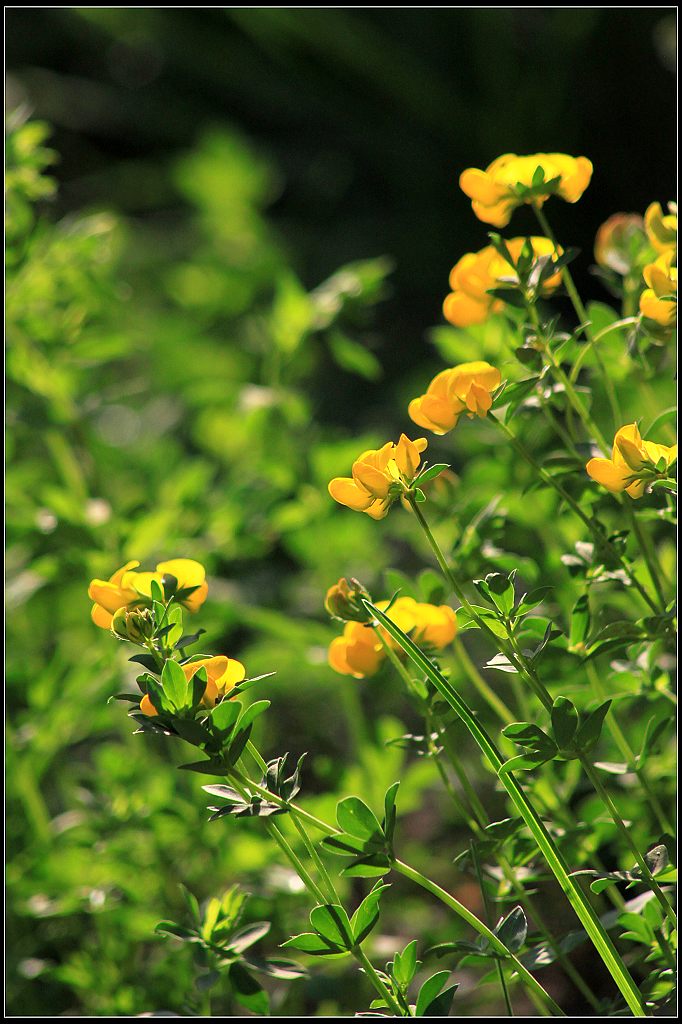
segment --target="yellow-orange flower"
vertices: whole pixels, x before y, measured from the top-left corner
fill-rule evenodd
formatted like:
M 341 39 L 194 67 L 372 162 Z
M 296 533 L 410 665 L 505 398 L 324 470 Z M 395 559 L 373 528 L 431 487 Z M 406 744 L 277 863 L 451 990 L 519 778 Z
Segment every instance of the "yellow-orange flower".
M 510 279 L 518 280 L 514 265 L 505 260 L 493 246 L 489 245 L 477 252 L 465 254 L 451 270 L 449 281 L 452 292 L 444 299 L 443 310 L 446 319 L 458 328 L 484 322 L 492 314 L 500 311 L 504 306 L 503 300 L 487 293 L 499 285 L 509 283 Z M 536 258 L 561 253 L 561 249 L 556 250 L 552 240 L 539 236 L 528 238 Z M 520 237 L 504 241 L 515 264 L 527 239 Z M 558 272 L 544 282 L 542 290 L 546 294 L 558 288 L 562 275 Z
M 141 564 L 137 561 L 130 561 L 115 572 L 108 581 L 93 578 L 88 589 L 88 596 L 95 602 L 91 611 L 91 616 L 94 623 L 101 628 L 110 629 L 114 613 L 120 609 L 133 605 L 140 599 L 136 590 L 130 584 L 131 571 Z
M 613 493 L 625 491 L 633 498 L 640 498 L 644 492 L 648 481 L 655 479 L 656 475 L 655 466 L 664 457 L 666 469 L 677 459 L 677 445 L 667 446 L 642 439 L 636 422 L 621 427 L 615 435 L 611 459 L 603 458 L 593 458 L 586 465 L 587 472 L 594 480 Z
M 422 647 L 432 650 L 440 650 L 452 642 L 457 632 L 457 623 L 454 611 L 448 606 L 440 606 L 419 602 L 410 597 L 399 597 L 390 606 L 388 601 L 377 602 L 377 607 L 387 611 L 392 621 Z M 374 629 L 358 622 L 347 622 L 341 636 L 332 641 L 328 654 L 329 665 L 341 674 L 362 678 L 374 675 L 381 667 L 386 656 L 384 647 Z M 385 630 L 380 629 L 386 643 L 399 653 L 401 649 Z
M 385 656 L 382 645 L 372 628 L 358 622 L 348 622 L 345 626 L 342 636 L 335 638 L 330 645 L 328 653 L 328 660 L 331 667 L 340 674 L 361 678 L 375 674 L 381 666 Z
M 354 510 L 364 512 L 375 519 L 385 518 L 392 502 L 410 488 L 419 467 L 421 453 L 427 448 L 427 441 L 423 438 L 412 441 L 403 433 L 397 445 L 389 441 L 380 450 L 367 450 L 352 464 L 352 478 L 334 478 L 328 485 L 329 494 L 338 502 Z
M 419 646 L 438 650 L 442 649 L 453 641 L 457 632 L 457 622 L 454 610 L 447 605 L 437 606 L 429 603 L 419 602 L 410 597 L 399 597 L 393 603 L 387 613 L 393 622 L 411 637 Z M 398 647 L 396 643 L 386 632 L 385 639 L 391 646 Z M 387 608 L 389 602 L 379 602 L 377 606 L 383 611 Z
M 164 577 L 173 577 L 176 581 L 174 594 L 176 600 L 191 612 L 197 612 L 206 599 L 208 588 L 204 566 L 192 559 L 179 558 L 158 563 L 155 572 L 137 572 L 130 574 L 126 581 L 135 589 L 140 597 L 149 599 L 151 595 L 151 583 L 155 580 L 164 590 Z
M 188 682 L 201 668 L 205 668 L 207 676 L 207 682 L 202 699 L 202 703 L 209 708 L 214 706 L 219 697 L 224 697 L 240 682 L 245 678 L 245 668 L 239 661 L 223 656 L 215 656 L 201 659 L 180 666 Z M 146 693 L 140 703 L 140 711 L 151 718 L 159 714 Z
M 593 169 L 591 162 L 585 157 L 575 158 L 565 154 L 555 153 L 547 154 L 540 153 L 526 156 L 506 154 L 493 161 L 485 171 L 475 168 L 469 168 L 462 173 L 459 180 L 461 189 L 472 201 L 472 209 L 479 220 L 501 228 L 507 225 L 515 208 L 524 203 L 532 203 L 540 207 L 550 195 L 555 194 L 572 203 L 578 201 L 589 184 Z M 544 179 L 539 181 L 536 175 L 538 168 L 542 168 Z M 555 182 L 551 187 L 543 189 L 544 184 Z
M 409 416 L 416 424 L 437 434 L 444 434 L 455 428 L 462 412 L 470 417 L 477 416 L 484 418 L 492 405 L 491 395 L 501 383 L 500 371 L 486 362 L 478 361 L 459 365 L 441 372 L 430 383 L 426 393 L 410 402 L 408 409 Z
M 675 264 L 676 258 L 674 251 L 668 251 L 659 256 L 654 262 L 646 266 L 643 271 L 643 277 L 648 287 L 642 293 L 640 297 L 640 311 L 646 317 L 654 321 L 663 327 L 671 327 L 676 323 L 677 269 Z
M 668 204 L 669 213 L 664 215 L 660 202 L 653 202 L 646 210 L 644 221 L 647 234 L 652 245 L 660 253 L 675 252 L 677 247 L 677 207 L 675 203 Z

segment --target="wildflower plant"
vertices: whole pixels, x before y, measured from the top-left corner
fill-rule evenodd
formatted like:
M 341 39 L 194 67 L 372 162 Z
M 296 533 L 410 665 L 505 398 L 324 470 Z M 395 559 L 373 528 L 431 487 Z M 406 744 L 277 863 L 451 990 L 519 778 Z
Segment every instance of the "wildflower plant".
M 670 555 L 676 486 L 673 412 L 651 402 L 653 375 L 672 381 L 675 214 L 654 202 L 643 215 L 618 214 L 599 229 L 594 250 L 602 280 L 622 306 L 584 305 L 570 269 L 580 254 L 555 237 L 545 211 L 557 198 L 575 204 L 591 182 L 591 161 L 558 153 L 499 157 L 484 170 L 466 169 L 459 180 L 478 220 L 502 230 L 522 205 L 535 212 L 542 235 L 506 240 L 494 230 L 478 253 L 457 254 L 444 308 L 449 341 L 460 353 L 428 383 L 424 376 L 399 414 L 439 440 L 400 434 L 398 442 L 352 441 L 317 452 L 314 481 L 301 481 L 308 454 L 306 409 L 296 397 L 297 355 L 313 337 L 371 382 L 376 367 L 338 326 L 360 295 L 370 304 L 381 289 L 381 267 L 347 269 L 309 295 L 283 269 L 273 287 L 273 307 L 249 321 L 243 336 L 263 343 L 269 386 L 248 386 L 224 425 L 223 393 L 195 434 L 216 458 L 239 461 L 227 503 L 205 522 L 206 491 L 217 492 L 218 470 L 166 487 L 166 460 L 157 480 L 159 495 L 194 487 L 193 522 L 201 523 L 208 567 L 236 532 L 253 569 L 287 555 L 310 559 L 302 589 L 320 610 L 298 618 L 242 597 L 241 603 L 194 558 L 119 562 L 108 548 L 91 559 L 102 575 L 81 588 L 91 603 L 91 634 L 126 652 L 135 682 L 114 699 L 128 705 L 135 736 L 131 773 L 146 749 L 145 790 L 168 780 L 167 746 L 181 763 L 157 825 L 185 847 L 174 874 L 196 870 L 206 900 L 184 891 L 182 911 L 158 925 L 159 944 L 190 967 L 191 989 L 181 1004 L 188 1015 L 276 1011 L 287 991 L 321 975 L 330 990 L 345 970 L 359 1016 L 427 1017 L 476 1012 L 466 988 L 492 991 L 505 1012 L 565 1017 L 575 1005 L 595 1016 L 668 1014 L 675 985 L 676 920 L 671 738 L 675 612 Z M 347 734 L 325 738 L 348 746 L 351 769 L 334 780 L 319 751 L 299 750 L 293 729 L 287 750 L 263 754 L 284 702 L 308 699 L 324 672 L 332 682 L 323 703 L 349 706 Z M 255 277 L 277 260 L 246 200 L 239 251 L 253 256 Z M 423 842 L 411 813 L 426 808 L 436 791 L 443 814 L 436 843 Z M 162 519 L 151 517 L 125 549 L 155 555 Z M 31 367 L 29 334 L 18 329 L 12 372 L 24 382 Z M 73 451 L 52 437 L 60 474 L 82 481 Z M 362 701 L 376 698 L 401 711 L 386 724 L 367 715 Z M 41 132 L 24 140 L 36 175 L 47 160 Z M 139 833 L 147 827 L 127 785 L 119 800 Z M 293 649 L 293 687 L 282 693 L 278 668 Z M 40 793 L 23 781 L 25 806 L 40 821 Z M 259 458 L 278 474 L 264 500 L 265 474 L 249 476 Z M 240 873 L 249 879 L 223 877 L 244 836 Z M 275 864 L 287 872 L 287 897 L 275 901 Z M 417 898 L 442 924 L 403 910 Z M 238 641 L 242 628 L 269 640 L 263 647 Z M 23 208 L 38 188 L 32 173 L 24 186 Z M 411 572 L 385 568 L 398 551 Z M 301 448 L 292 459 L 286 441 L 296 435 Z M 175 267 L 174 286 L 186 279 L 188 267 Z M 347 577 L 328 568 L 348 559 Z

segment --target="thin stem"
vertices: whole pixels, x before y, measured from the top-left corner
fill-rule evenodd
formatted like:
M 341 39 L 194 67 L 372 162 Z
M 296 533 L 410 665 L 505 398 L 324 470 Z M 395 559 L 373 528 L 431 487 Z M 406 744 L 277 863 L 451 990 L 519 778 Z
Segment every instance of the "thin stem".
M 589 530 L 599 545 L 607 549 L 612 556 L 617 560 L 651 610 L 658 614 L 659 608 L 636 577 L 634 572 L 611 542 L 596 519 L 587 515 L 578 503 L 560 483 L 540 465 L 507 424 L 497 418 L 493 413 L 489 412 L 487 417 L 501 428 L 521 456 L 536 472 L 545 483 L 554 489 Z
M 367 601 L 363 601 L 364 605 L 381 623 L 405 651 L 418 669 L 424 673 L 435 688 L 458 714 L 479 746 L 494 773 L 501 781 L 517 811 L 527 825 L 547 863 L 634 1015 L 648 1016 L 640 993 L 623 961 L 586 896 L 571 874 L 562 854 L 521 786 L 511 772 L 503 770 L 504 762 L 496 747 L 476 716 L 449 682 L 400 628 L 383 612 Z
M 584 769 L 594 788 L 606 806 L 619 832 L 632 853 L 645 881 L 652 890 L 673 928 L 676 928 L 676 914 L 651 872 L 637 845 L 634 841 L 619 812 L 597 773 L 586 758 L 582 757 L 580 759 Z
M 616 427 L 621 421 L 621 416 L 616 393 L 600 353 L 596 345 L 596 339 L 589 325 L 589 318 L 568 267 L 563 267 L 561 272 L 563 281 L 581 326 L 597 362 L 609 403 Z M 545 235 L 551 240 L 556 250 L 557 242 L 544 212 L 538 205 L 533 204 L 533 209 Z
M 510 724 L 515 721 L 515 717 L 509 708 L 484 680 L 471 660 L 462 641 L 457 637 L 453 645 L 456 657 L 461 667 L 482 698 L 496 714 L 504 724 Z
M 486 891 L 475 843 L 472 840 L 469 845 L 470 851 L 483 901 L 484 910 L 488 924 L 492 925 L 493 921 L 490 909 L 488 897 Z M 497 960 L 496 966 L 505 1005 L 508 1016 L 513 1017 L 514 1014 L 509 992 L 501 960 Z
M 562 1010 L 523 965 L 514 954 L 512 954 L 496 935 L 452 895 L 414 868 L 399 860 L 395 860 L 393 864 L 394 869 L 436 897 L 486 938 L 493 949 L 508 958 L 513 968 L 529 989 L 542 998 L 546 1007 L 545 1015 L 566 1016 Z
M 666 606 L 666 600 L 662 583 L 662 573 L 658 564 L 656 555 L 649 543 L 649 538 L 641 528 L 631 504 L 626 499 L 623 503 L 633 530 L 638 542 L 657 595 L 663 612 Z
M 354 951 L 356 958 L 363 968 L 375 987 L 389 1007 L 395 1016 L 401 1017 L 406 1015 L 403 1009 L 390 992 L 388 988 L 380 977 L 360 946 L 357 946 Z
M 266 821 L 266 829 L 290 862 L 306 887 L 320 906 L 339 901 L 332 881 L 328 879 L 330 888 L 331 900 L 321 890 L 312 878 L 301 860 L 290 845 L 277 825 L 272 821 Z M 393 1012 L 395 1016 L 405 1016 L 403 1011 L 373 967 L 359 944 L 356 944 L 350 951 L 363 968 L 375 989 Z M 291 816 L 302 837 L 309 852 L 313 851 L 314 847 L 302 826 L 296 820 L 296 816 Z M 241 784 L 241 777 L 235 782 L 234 771 L 229 778 L 237 790 L 245 796 L 245 792 Z M 321 860 L 314 851 L 314 861 L 321 864 Z M 250 788 L 254 788 L 249 780 L 244 780 Z
M 658 820 L 659 826 L 663 832 L 674 833 L 674 827 L 664 811 L 655 792 L 651 786 L 644 768 L 637 765 L 637 758 L 619 724 L 612 707 L 605 720 L 606 725 L 613 739 L 629 767 L 633 769 L 641 783 L 651 806 Z M 596 696 L 601 702 L 606 698 L 606 693 L 592 661 L 585 662 L 586 672 Z
M 564 1016 L 563 1012 L 524 966 L 492 932 L 470 911 L 425 876 L 402 861 L 394 860 L 390 866 L 435 894 L 481 935 L 488 939 L 495 950 L 509 958 L 516 971 L 525 984 L 549 1004 L 554 1015 Z M 258 785 L 234 768 L 230 774 L 230 780 L 257 793 L 278 804 L 295 816 L 310 824 L 327 836 L 340 835 L 340 830 L 317 818 L 293 802 L 288 802 Z

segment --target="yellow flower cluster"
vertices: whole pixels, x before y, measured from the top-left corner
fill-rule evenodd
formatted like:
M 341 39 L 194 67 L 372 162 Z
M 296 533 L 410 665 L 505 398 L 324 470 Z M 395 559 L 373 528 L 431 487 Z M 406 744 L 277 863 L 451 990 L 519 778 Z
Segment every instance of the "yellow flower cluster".
M 668 215 L 664 215 L 660 202 L 655 202 L 648 207 L 644 220 L 646 232 L 651 244 L 659 255 L 656 260 L 646 266 L 643 271 L 643 277 L 647 286 L 640 298 L 640 311 L 645 317 L 654 321 L 662 327 L 667 328 L 674 326 L 676 318 L 677 272 L 677 218 L 676 205 L 670 203 Z
M 560 255 L 550 239 L 540 236 L 534 236 L 527 239 L 522 237 L 506 240 L 505 244 L 513 261 L 508 263 L 492 244 L 475 253 L 466 253 L 451 270 L 449 281 L 452 292 L 444 299 L 443 310 L 446 319 L 455 326 L 464 327 L 485 322 L 491 314 L 498 312 L 504 307 L 503 301 L 488 292 L 503 284 L 518 282 L 515 267 L 526 240 L 530 243 L 535 258 Z M 561 284 L 561 275 L 559 271 L 543 282 L 543 293 L 549 294 Z
M 637 424 L 633 423 L 621 427 L 615 435 L 611 459 L 603 458 L 593 458 L 587 464 L 586 468 L 589 476 L 613 493 L 627 492 L 634 499 L 642 497 L 648 481 L 655 480 L 657 463 L 663 457 L 666 469 L 677 459 L 677 445 L 667 446 L 642 439 Z
M 138 572 L 139 561 L 130 561 L 115 572 L 108 581 L 93 579 L 88 587 L 88 595 L 94 603 L 91 613 L 92 621 L 101 628 L 110 629 L 114 614 L 121 609 L 148 606 L 150 602 L 152 581 L 156 581 L 162 588 L 173 578 L 177 582 L 173 584 L 179 602 L 191 612 L 196 612 L 206 599 L 208 588 L 204 566 L 194 560 L 181 558 L 158 563 L 155 572 Z
M 556 194 L 570 203 L 578 201 L 590 182 L 593 168 L 591 162 L 585 157 L 573 157 L 560 153 L 521 156 L 506 154 L 497 158 L 484 170 L 469 168 L 462 173 L 459 180 L 460 188 L 472 201 L 473 212 L 480 221 L 502 228 L 507 225 L 515 208 L 525 203 L 532 203 L 540 207 L 550 195 Z M 543 179 L 538 183 L 538 168 L 543 171 Z
M 403 433 L 398 443 L 389 442 L 380 449 L 363 452 L 352 465 L 352 478 L 334 478 L 328 485 L 329 494 L 338 502 L 354 510 L 364 512 L 376 520 L 384 518 L 394 500 L 410 489 L 419 468 L 421 453 L 427 448 L 427 441 L 423 438 L 412 441 Z
M 218 698 L 223 698 L 240 682 L 244 680 L 246 674 L 244 666 L 237 660 L 220 655 L 207 658 L 202 658 L 185 664 L 181 667 L 187 681 L 191 680 L 196 673 L 202 668 L 206 669 L 207 683 L 202 700 L 203 704 L 209 708 L 214 707 Z M 159 714 L 146 693 L 140 702 L 140 709 L 147 717 L 153 717 Z
M 409 417 L 418 425 L 438 434 L 445 434 L 456 426 L 461 414 L 465 413 L 471 419 L 474 415 L 484 419 L 492 404 L 492 394 L 501 384 L 501 375 L 499 370 L 486 362 L 479 361 L 459 365 L 441 372 L 430 383 L 426 393 L 411 401 L 408 408 Z
M 379 670 L 386 657 L 384 642 L 398 653 L 400 648 L 384 629 L 379 629 L 381 639 L 373 627 L 356 621 L 346 623 L 342 636 L 333 640 L 329 648 L 328 659 L 332 668 L 340 674 L 361 678 L 373 675 Z M 448 606 L 437 606 L 427 603 L 421 603 L 410 597 L 399 597 L 390 606 L 389 617 L 420 646 L 429 650 L 441 650 L 452 642 L 457 632 L 457 623 L 454 611 Z M 388 609 L 389 601 L 377 602 L 378 609 Z

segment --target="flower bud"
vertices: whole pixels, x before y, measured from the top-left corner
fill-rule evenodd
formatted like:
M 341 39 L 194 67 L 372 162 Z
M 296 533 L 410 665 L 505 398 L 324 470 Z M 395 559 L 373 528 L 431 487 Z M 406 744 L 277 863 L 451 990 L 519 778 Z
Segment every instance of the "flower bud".
M 342 577 L 337 583 L 328 589 L 325 599 L 325 608 L 332 617 L 344 621 L 367 622 L 372 619 L 362 604 L 362 599 L 371 600 L 369 593 L 356 579 L 347 580 Z
M 638 264 L 642 250 L 649 247 L 643 219 L 639 214 L 616 213 L 606 220 L 599 228 L 595 240 L 594 254 L 596 263 L 603 268 L 609 269 L 622 276 L 629 274 Z
M 144 645 L 146 641 L 154 635 L 154 623 L 152 615 L 149 609 L 128 609 L 124 607 L 119 609 L 114 613 L 111 625 L 111 630 L 117 637 L 137 644 Z

